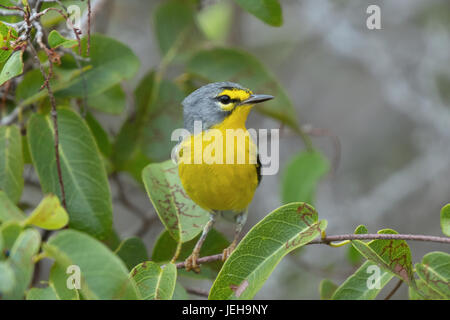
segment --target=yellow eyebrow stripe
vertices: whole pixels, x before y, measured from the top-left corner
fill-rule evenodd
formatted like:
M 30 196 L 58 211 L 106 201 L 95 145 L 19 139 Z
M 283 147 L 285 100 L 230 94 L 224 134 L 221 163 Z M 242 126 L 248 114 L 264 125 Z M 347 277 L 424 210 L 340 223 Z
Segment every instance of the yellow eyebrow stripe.
M 226 95 L 228 95 L 232 100 L 236 99 L 240 101 L 242 101 L 248 99 L 252 93 L 250 90 L 245 90 L 234 88 L 232 89 L 226 89 L 219 94 L 219 96 Z

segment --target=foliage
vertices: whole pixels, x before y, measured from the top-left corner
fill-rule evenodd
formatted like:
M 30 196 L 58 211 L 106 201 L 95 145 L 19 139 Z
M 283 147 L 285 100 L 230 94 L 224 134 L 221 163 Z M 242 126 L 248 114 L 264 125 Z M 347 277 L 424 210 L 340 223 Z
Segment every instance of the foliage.
M 284 257 L 324 235 L 327 224 L 312 206 L 318 183 L 330 170 L 329 160 L 314 147 L 299 151 L 282 170 L 281 206 L 269 213 L 248 232 L 225 263 L 216 258 L 203 265 L 199 275 L 182 269 L 182 261 L 188 257 L 208 220 L 208 213 L 189 199 L 181 184 L 176 164 L 168 159 L 175 142 L 170 141 L 172 131 L 183 125 L 180 104 L 185 96 L 199 86 L 208 82 L 228 80 L 238 82 L 258 93 L 273 94 L 276 98 L 257 109 L 264 115 L 288 127 L 310 147 L 298 120 L 292 100 L 275 76 L 258 58 L 242 49 L 228 46 L 226 39 L 233 22 L 231 3 L 222 3 L 200 10 L 197 1 L 161 1 L 151 16 L 155 38 L 162 57 L 159 66 L 147 71 L 131 94 L 124 90 L 124 82 L 134 78 L 140 66 L 139 58 L 128 46 L 115 39 L 99 34 L 87 35 L 74 27 L 67 28 L 64 8 L 56 1 L 31 9 L 25 0 L 18 9 L 8 7 L 9 2 L 0 1 L 8 15 L 0 17 L 0 88 L 2 95 L 0 137 L 0 298 L 7 299 L 54 300 L 107 299 L 189 299 L 181 280 L 186 277 L 213 280 L 209 299 L 251 299 L 255 296 Z M 395 276 L 408 285 L 411 299 L 449 299 L 450 256 L 443 252 L 429 252 L 414 268 L 408 243 L 402 239 L 351 239 L 351 263 L 360 267 L 339 286 L 327 278 L 320 283 L 321 299 L 374 299 Z M 130 176 L 148 196 L 164 229 L 154 244 L 147 244 L 140 235 L 122 239 L 113 224 L 113 199 L 110 182 L 115 180 L 122 205 L 137 211 L 123 192 L 119 177 Z M 279 0 L 235 0 L 237 10 L 243 9 L 270 26 L 281 26 L 283 21 Z M 201 257 L 214 257 L 229 245 L 227 237 L 213 228 L 200 251 Z M 26 168 L 36 173 L 43 196 L 39 203 L 29 203 L 22 196 L 24 186 L 36 187 L 23 175 Z M 33 276 L 42 258 L 52 260 L 52 267 L 44 288 L 38 286 Z M 450 204 L 441 210 L 441 229 L 447 237 L 450 233 Z M 374 289 L 367 286 L 371 274 L 366 271 L 375 267 L 380 269 L 380 285 Z M 118 133 L 112 133 L 105 122 L 105 114 L 122 121 Z M 377 235 L 397 235 L 393 229 L 383 229 Z M 86 11 L 86 1 L 70 1 Z M 367 228 L 360 225 L 354 234 L 365 235 Z M 131 109 L 126 107 L 130 99 L 135 102 Z M 143 224 L 150 223 L 144 212 Z M 172 65 L 177 72 L 166 72 Z

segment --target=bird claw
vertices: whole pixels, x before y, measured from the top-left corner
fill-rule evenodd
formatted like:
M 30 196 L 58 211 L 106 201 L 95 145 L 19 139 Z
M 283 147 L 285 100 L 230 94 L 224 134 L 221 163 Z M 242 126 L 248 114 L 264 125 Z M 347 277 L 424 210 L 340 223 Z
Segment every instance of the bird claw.
M 192 269 L 195 273 L 199 273 L 200 271 L 200 267 L 197 263 L 197 259 L 199 258 L 199 254 L 193 252 L 185 261 L 185 270 L 187 271 L 191 271 Z
M 231 244 L 231 245 L 223 250 L 222 259 L 222 261 L 225 261 L 231 254 L 234 250 L 236 245 L 235 244 Z

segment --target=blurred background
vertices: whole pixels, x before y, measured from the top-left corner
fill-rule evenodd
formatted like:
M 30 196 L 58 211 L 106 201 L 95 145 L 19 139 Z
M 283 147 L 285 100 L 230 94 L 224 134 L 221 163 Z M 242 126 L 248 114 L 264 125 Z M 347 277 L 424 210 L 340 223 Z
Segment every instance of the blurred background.
M 450 4 L 447 0 L 388 0 L 380 1 L 320 0 L 282 0 L 283 22 L 282 27 L 271 27 L 243 10 L 232 1 L 212 1 L 202 1 L 198 14 L 198 23 L 209 24 L 215 42 L 243 49 L 256 56 L 269 71 L 274 73 L 294 104 L 300 124 L 323 129 L 340 140 L 325 136 L 312 138 L 315 147 L 324 153 L 334 166 L 339 156 L 338 168 L 322 178 L 315 197 L 315 205 L 320 217 L 329 220 L 327 234 L 352 233 L 359 224 L 365 224 L 372 234 L 383 228 L 391 228 L 401 233 L 440 235 L 439 211 L 450 199 Z M 334 248 L 322 245 L 307 246 L 283 260 L 257 295 L 258 299 L 319 299 L 318 283 L 326 277 L 340 284 L 357 268 L 349 257 L 348 247 Z M 132 92 L 143 76 L 162 62 L 153 27 L 152 12 L 161 1 L 107 0 L 97 5 L 92 29 L 119 40 L 131 47 L 141 62 L 139 74 L 124 85 L 125 91 Z M 264 177 L 251 206 L 245 231 L 281 204 L 280 187 L 281 176 L 287 162 L 305 147 L 301 139 L 285 128 L 280 137 L 280 171 L 277 175 Z M 142 220 L 131 212 L 130 208 L 117 201 L 114 205 L 115 226 L 122 237 L 134 235 L 142 226 Z M 141 186 L 127 174 L 120 174 L 124 192 L 132 203 L 150 216 L 155 215 L 147 196 Z M 430 243 L 409 242 L 415 263 L 426 253 L 435 250 L 448 252 L 448 246 Z M 280 128 L 279 122 L 253 111 L 247 127 L 254 128 Z M 381 30 L 370 30 L 366 27 L 367 7 L 373 4 L 381 7 Z M 150 252 L 155 240 L 164 227 L 156 219 L 142 235 Z M 128 114 L 124 113 L 119 117 L 100 115 L 101 121 L 110 132 L 117 133 Z M 232 239 L 232 225 L 221 221 L 216 227 Z M 167 71 L 167 79 L 179 77 L 179 69 L 175 63 Z M 393 299 L 407 298 L 407 287 L 403 285 Z M 199 280 L 181 278 L 183 284 L 199 287 Z M 209 280 L 200 280 L 200 286 L 207 290 L 212 285 Z M 394 285 L 393 280 L 378 297 L 382 299 Z M 41 199 L 27 188 L 24 197 Z M 112 182 L 113 198 L 121 197 L 117 188 Z M 209 20 L 201 19 L 202 14 L 209 14 Z M 127 109 L 133 101 L 128 94 Z

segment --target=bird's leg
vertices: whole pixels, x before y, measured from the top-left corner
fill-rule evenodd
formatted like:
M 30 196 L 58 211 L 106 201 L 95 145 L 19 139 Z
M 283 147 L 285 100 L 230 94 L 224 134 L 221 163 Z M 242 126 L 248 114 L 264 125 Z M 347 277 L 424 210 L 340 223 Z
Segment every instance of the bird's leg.
M 228 247 L 223 250 L 222 261 L 225 261 L 231 254 L 235 248 L 238 242 L 240 234 L 246 221 L 247 217 L 247 212 L 244 213 L 239 215 L 236 219 L 236 225 L 234 238 L 232 242 Z
M 202 234 L 196 244 L 191 254 L 185 261 L 185 267 L 186 271 L 188 271 L 192 270 L 197 273 L 201 272 L 200 271 L 200 268 L 197 263 L 197 259 L 199 258 L 199 254 L 202 246 L 205 240 L 215 221 L 215 215 L 211 214 L 210 215 L 210 219 L 204 228 Z

